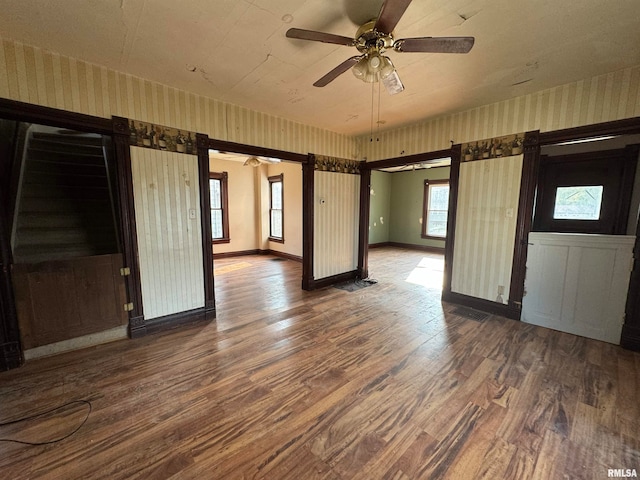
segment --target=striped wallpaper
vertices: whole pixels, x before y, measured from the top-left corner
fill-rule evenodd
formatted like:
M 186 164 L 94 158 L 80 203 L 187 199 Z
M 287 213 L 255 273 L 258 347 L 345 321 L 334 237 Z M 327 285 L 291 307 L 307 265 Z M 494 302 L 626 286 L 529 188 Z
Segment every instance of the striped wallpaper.
M 455 239 L 452 272 L 452 291 L 474 297 L 507 304 L 511 278 L 521 175 L 523 162 L 523 155 L 465 162 L 460 165 L 459 189 L 455 230 Z M 498 300 L 499 286 L 503 286 L 503 292 Z
M 321 171 L 316 171 L 314 184 L 315 192 L 314 233 L 314 256 L 313 275 L 316 280 L 356 270 L 358 261 L 359 209 L 359 198 L 360 176 L 349 174 Z
M 144 315 L 147 320 L 204 306 L 204 282 L 199 199 L 198 165 L 196 156 L 131 146 L 132 171 L 142 293 Z
M 452 140 L 456 144 L 531 130 L 549 131 L 640 116 L 640 65 L 574 82 L 453 114 L 447 115 L 380 133 L 380 141 L 371 143 L 367 134 L 358 138 L 358 158 L 365 158 L 369 161 L 396 157 L 449 148 Z
M 312 127 L 184 91 L 86 62 L 0 37 L 0 80 L 0 97 L 75 112 L 108 118 L 114 115 L 207 134 L 212 138 L 305 154 L 310 152 L 347 158 L 356 158 L 355 138 Z

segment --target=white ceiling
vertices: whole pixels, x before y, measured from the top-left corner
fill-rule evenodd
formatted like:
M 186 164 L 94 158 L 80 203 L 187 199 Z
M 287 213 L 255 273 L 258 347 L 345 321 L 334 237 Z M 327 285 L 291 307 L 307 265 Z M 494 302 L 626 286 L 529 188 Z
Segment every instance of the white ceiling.
M 171 86 L 318 127 L 350 135 L 369 133 L 372 121 L 372 88 L 347 72 L 324 88 L 312 87 L 313 82 L 358 51 L 354 48 L 285 38 L 285 31 L 291 27 L 322 31 L 352 37 L 360 24 L 377 15 L 382 0 L 58 0 L 3 0 L 0 21 L 0 35 Z M 477 41 L 469 54 L 389 53 L 407 90 L 391 97 L 382 89 L 380 97 L 380 129 L 388 129 L 446 113 L 458 111 L 640 64 L 640 2 L 633 0 L 413 0 L 394 31 L 395 38 L 430 36 L 474 36 Z M 373 98 L 377 104 L 377 89 Z

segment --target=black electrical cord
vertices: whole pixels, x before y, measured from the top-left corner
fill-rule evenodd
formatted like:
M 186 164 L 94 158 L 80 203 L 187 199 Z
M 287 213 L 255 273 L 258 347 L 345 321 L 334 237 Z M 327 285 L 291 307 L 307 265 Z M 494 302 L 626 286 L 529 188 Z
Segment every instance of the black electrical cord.
M 68 434 L 60 438 L 44 442 L 31 442 L 7 438 L 0 438 L 0 442 L 10 442 L 33 446 L 39 446 L 57 443 L 70 437 L 80 430 L 87 420 L 92 410 L 92 405 L 90 401 L 86 400 L 74 400 L 46 411 L 33 415 L 6 422 L 0 423 L 0 427 L 6 426 L 34 419 L 48 414 L 74 404 L 84 404 L 88 406 L 88 410 L 86 416 L 78 427 Z

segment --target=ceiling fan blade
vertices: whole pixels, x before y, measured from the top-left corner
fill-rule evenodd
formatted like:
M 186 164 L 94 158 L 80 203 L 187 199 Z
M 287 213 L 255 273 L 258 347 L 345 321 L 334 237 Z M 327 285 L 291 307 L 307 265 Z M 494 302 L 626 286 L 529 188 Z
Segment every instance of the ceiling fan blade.
M 397 52 L 416 52 L 439 53 L 468 53 L 474 45 L 475 37 L 423 37 L 417 38 L 400 39 L 395 41 L 393 47 Z
M 355 41 L 353 38 L 316 31 L 294 28 L 290 28 L 286 33 L 286 37 L 320 42 L 334 44 L 349 46 L 355 46 Z
M 411 2 L 411 0 L 386 0 L 383 4 L 374 27 L 378 32 L 389 34 L 393 31 L 402 16 Z
M 336 67 L 314 83 L 313 85 L 317 87 L 323 87 L 331 82 L 340 75 L 344 73 L 356 64 L 364 56 L 355 56 L 348 59 Z

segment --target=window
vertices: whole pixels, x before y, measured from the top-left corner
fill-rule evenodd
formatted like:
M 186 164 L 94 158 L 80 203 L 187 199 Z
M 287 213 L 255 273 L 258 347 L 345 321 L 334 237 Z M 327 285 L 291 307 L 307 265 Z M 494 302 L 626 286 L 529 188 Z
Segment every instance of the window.
M 229 231 L 228 210 L 228 177 L 227 172 L 218 173 L 210 172 L 210 199 L 211 219 L 212 243 L 216 244 L 221 243 L 230 243 Z
M 541 155 L 532 227 L 532 231 L 548 232 L 616 235 L 628 233 L 628 225 L 638 153 L 637 146 L 628 146 L 623 149 L 602 150 L 553 156 Z
M 442 239 L 446 238 L 447 230 L 447 223 L 449 196 L 449 180 L 424 180 L 424 191 L 422 229 L 422 238 L 429 238 Z
M 284 243 L 283 230 L 283 174 L 279 174 L 281 175 L 268 177 L 270 196 L 270 233 L 269 240 Z
M 553 219 L 590 220 L 597 220 L 600 218 L 603 190 L 603 185 L 597 186 L 573 186 L 557 187 L 554 205 Z

